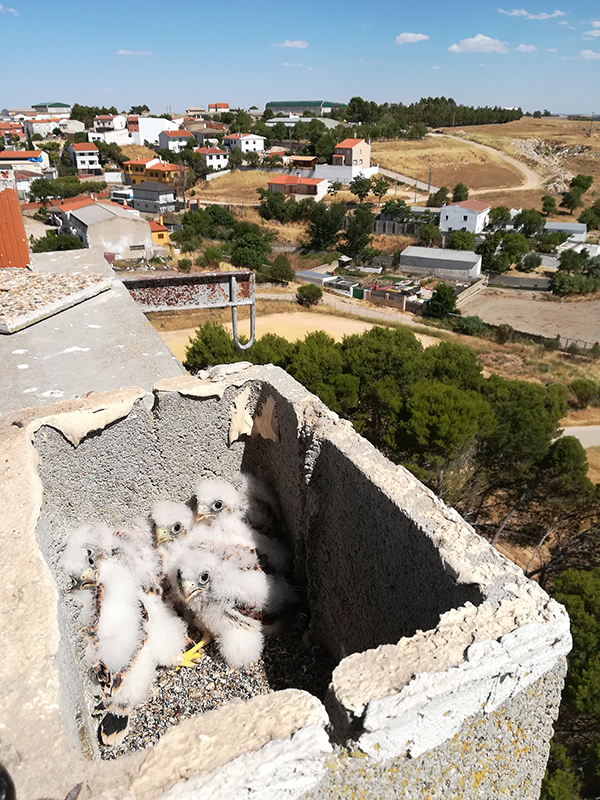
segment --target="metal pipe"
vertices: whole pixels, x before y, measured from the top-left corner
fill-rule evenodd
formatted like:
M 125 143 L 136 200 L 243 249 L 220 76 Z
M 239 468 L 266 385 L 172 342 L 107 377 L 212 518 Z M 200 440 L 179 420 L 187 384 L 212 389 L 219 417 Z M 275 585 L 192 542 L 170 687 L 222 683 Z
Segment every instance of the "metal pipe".
M 252 272 L 249 279 L 251 301 L 250 310 L 250 336 L 249 341 L 245 344 L 241 344 L 238 337 L 237 302 L 237 281 L 235 276 L 230 276 L 230 290 L 232 306 L 232 333 L 234 343 L 238 349 L 245 350 L 249 349 L 254 342 L 255 336 L 255 276 Z

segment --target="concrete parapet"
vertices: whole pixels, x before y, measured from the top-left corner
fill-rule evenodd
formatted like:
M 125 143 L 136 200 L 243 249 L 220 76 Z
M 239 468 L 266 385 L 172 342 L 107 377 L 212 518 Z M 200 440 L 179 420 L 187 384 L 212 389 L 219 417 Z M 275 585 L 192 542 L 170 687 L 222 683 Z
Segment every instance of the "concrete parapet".
M 160 382 L 152 395 L 133 387 L 7 415 L 0 421 L 2 530 L 0 541 L 0 620 L 5 647 L 0 648 L 0 758 L 17 784 L 19 800 L 65 795 L 77 782 L 85 784 L 81 799 L 234 798 L 408 797 L 463 798 L 506 796 L 518 800 L 538 797 L 571 641 L 567 613 L 406 470 L 391 463 L 281 369 L 242 363 Z M 305 586 L 310 610 L 310 637 L 328 650 L 336 664 L 325 701 L 297 689 L 275 692 L 180 722 L 154 746 L 111 761 L 99 761 L 85 688 L 86 674 L 78 662 L 72 612 L 64 596 L 65 580 L 55 564 L 69 530 L 93 518 L 120 525 L 145 512 L 155 498 L 187 498 L 199 476 L 233 476 L 239 469 L 265 477 L 279 494 L 295 556 L 295 580 Z

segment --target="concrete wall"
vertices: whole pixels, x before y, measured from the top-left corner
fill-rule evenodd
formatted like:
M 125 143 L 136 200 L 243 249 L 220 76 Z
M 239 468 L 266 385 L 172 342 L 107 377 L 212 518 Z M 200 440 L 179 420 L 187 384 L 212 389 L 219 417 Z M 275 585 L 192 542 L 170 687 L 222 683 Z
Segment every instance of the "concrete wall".
M 379 173 L 379 166 L 366 167 L 354 166 L 339 166 L 323 164 L 317 164 L 315 170 L 301 170 L 303 175 L 306 171 L 308 177 L 324 178 L 330 181 L 335 181 L 343 183 L 345 185 L 349 184 L 351 180 L 360 175 L 369 178 Z
M 90 226 L 87 231 L 87 235 L 90 247 L 96 247 L 108 253 L 114 253 L 118 259 L 135 259 L 144 257 L 148 258 L 152 256 L 153 251 L 150 227 L 147 221 L 138 218 L 126 219 L 119 217 L 96 223 Z M 132 246 L 137 248 L 132 250 Z
M 20 534 L 1 538 L 0 607 L 9 648 L 0 649 L 2 737 L 0 759 L 16 780 L 19 800 L 64 795 L 78 782 L 85 783 L 87 800 L 212 797 L 218 800 L 343 797 L 471 798 L 508 796 L 513 800 L 537 798 L 564 676 L 564 658 L 571 645 L 566 611 L 473 532 L 467 524 L 405 470 L 392 464 L 279 368 L 230 365 L 200 375 L 162 381 L 152 397 L 135 388 L 23 412 L 0 421 L 0 456 L 12 466 L 0 486 L 4 525 Z M 120 525 L 145 512 L 154 498 L 188 498 L 197 477 L 215 474 L 230 478 L 239 468 L 267 479 L 281 500 L 295 557 L 295 582 L 305 587 L 310 615 L 310 637 L 327 649 L 336 664 L 325 703 L 293 687 L 180 722 L 153 747 L 112 761 L 97 762 L 87 677 L 80 663 L 71 602 L 56 560 L 70 529 L 94 517 Z M 15 589 L 26 577 L 26 585 L 36 586 L 36 614 L 26 594 Z

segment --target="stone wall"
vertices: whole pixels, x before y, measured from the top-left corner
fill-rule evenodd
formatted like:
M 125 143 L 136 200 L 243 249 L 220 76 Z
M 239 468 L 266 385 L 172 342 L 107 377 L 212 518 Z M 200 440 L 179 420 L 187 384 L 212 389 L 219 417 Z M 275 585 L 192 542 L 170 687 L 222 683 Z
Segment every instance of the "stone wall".
M 404 469 L 393 465 L 281 369 L 241 365 L 216 368 L 199 376 L 164 380 L 151 396 L 135 388 L 8 415 L 0 422 L 1 458 L 10 467 L 0 485 L 6 533 L 0 540 L 0 610 L 5 638 L 11 645 L 0 650 L 2 736 L 0 758 L 15 780 L 20 800 L 65 795 L 79 781 L 85 785 L 85 798 L 246 798 L 397 797 L 466 798 L 505 796 L 518 800 L 537 798 L 563 679 L 564 658 L 571 645 L 566 611 L 472 531 L 466 523 Z M 187 498 L 199 476 L 232 476 L 240 469 L 264 477 L 279 494 L 288 528 L 288 543 L 295 553 L 295 582 L 305 590 L 310 621 L 307 635 L 327 650 L 335 665 L 325 703 L 298 688 L 275 692 L 180 722 L 152 748 L 111 761 L 98 761 L 74 629 L 73 611 L 65 597 L 66 579 L 55 565 L 69 530 L 94 517 L 120 525 L 145 512 L 155 498 Z M 18 587 L 35 587 L 35 611 L 31 605 L 31 593 Z

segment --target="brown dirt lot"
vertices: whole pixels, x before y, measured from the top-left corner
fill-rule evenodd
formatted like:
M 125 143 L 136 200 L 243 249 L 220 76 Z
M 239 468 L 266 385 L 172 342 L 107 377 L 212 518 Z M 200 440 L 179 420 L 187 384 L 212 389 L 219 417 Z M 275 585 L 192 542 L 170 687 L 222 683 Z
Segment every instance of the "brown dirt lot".
M 494 324 L 508 324 L 518 330 L 551 337 L 559 335 L 594 343 L 600 339 L 600 300 L 582 301 L 575 303 L 550 302 L 526 296 L 517 291 L 490 289 L 484 289 L 466 302 L 462 309 L 464 315 L 477 315 L 487 322 Z
M 508 165 L 499 158 L 464 141 L 429 137 L 420 141 L 405 141 L 377 142 L 372 144 L 372 159 L 383 167 L 409 176 L 427 182 L 430 164 L 432 168 L 432 183 L 437 186 L 445 185 L 451 188 L 458 182 L 463 182 L 471 189 L 495 188 L 519 186 L 524 181 L 521 173 L 515 168 Z
M 256 335 L 258 339 L 266 333 L 273 333 L 283 337 L 290 341 L 296 341 L 304 338 L 308 332 L 323 330 L 330 335 L 337 341 L 341 341 L 343 336 L 356 333 L 361 333 L 373 327 L 370 323 L 342 317 L 308 312 L 273 314 L 261 316 L 257 315 L 256 322 Z M 195 334 L 195 327 L 170 331 L 158 328 L 158 333 L 177 358 L 181 360 L 185 359 L 185 349 L 191 336 Z M 439 340 L 423 334 L 415 333 L 425 347 L 434 344 L 438 344 Z M 249 323 L 244 322 L 239 327 L 240 333 L 249 333 Z M 231 322 L 224 326 L 231 332 Z
M 600 447 L 593 447 L 586 450 L 589 468 L 587 473 L 590 480 L 594 483 L 600 483 Z

